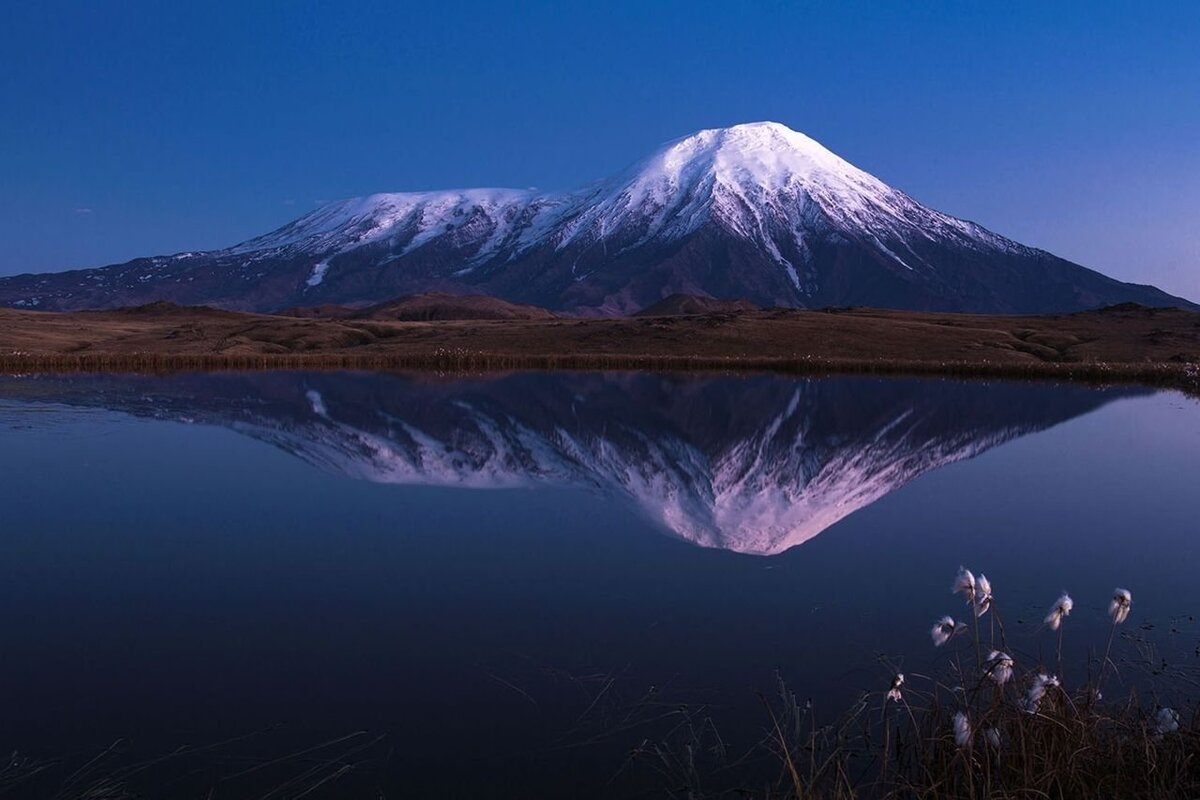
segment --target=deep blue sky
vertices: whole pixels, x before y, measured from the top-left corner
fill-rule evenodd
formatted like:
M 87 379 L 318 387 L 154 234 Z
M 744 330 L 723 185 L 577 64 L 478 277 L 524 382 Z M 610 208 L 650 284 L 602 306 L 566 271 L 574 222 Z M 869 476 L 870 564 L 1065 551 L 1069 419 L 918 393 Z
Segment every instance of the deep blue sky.
M 371 192 L 478 186 L 565 188 L 612 173 L 671 138 L 703 128 L 771 118 L 789 125 L 928 204 L 1117 276 L 1200 298 L 1200 3 L 1008 2 L 900 3 L 501 3 L 305 2 L 8 3 L 0 39 L 0 274 L 105 264 L 137 256 L 225 246 L 275 227 L 322 201 Z

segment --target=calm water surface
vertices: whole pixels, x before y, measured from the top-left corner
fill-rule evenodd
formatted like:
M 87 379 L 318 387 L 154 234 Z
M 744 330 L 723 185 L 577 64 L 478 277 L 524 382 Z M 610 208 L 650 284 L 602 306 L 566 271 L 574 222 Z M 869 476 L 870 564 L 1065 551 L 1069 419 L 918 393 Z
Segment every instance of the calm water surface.
M 886 690 L 890 663 L 909 671 L 936 671 L 947 655 L 930 647 L 927 630 L 935 617 L 962 609 L 947 589 L 960 562 L 989 574 L 1018 650 L 1032 659 L 1052 648 L 1035 624 L 1062 588 L 1077 599 L 1067 646 L 1081 654 L 1107 634 L 1103 609 L 1114 585 L 1134 590 L 1136 623 L 1154 622 L 1174 657 L 1195 659 L 1196 636 L 1179 619 L 1200 609 L 1200 405 L 1179 395 L 1129 388 L 911 380 L 670 377 L 650 374 L 528 374 L 476 381 L 366 374 L 269 373 L 156 376 L 56 376 L 0 378 L 0 599 L 6 612 L 0 668 L 0 748 L 51 757 L 95 752 L 120 737 L 131 752 L 161 754 L 183 743 L 212 743 L 278 724 L 272 747 L 301 747 L 365 729 L 385 739 L 364 753 L 354 789 L 396 796 L 625 796 L 650 787 L 636 768 L 621 769 L 626 750 L 662 730 L 653 709 L 705 703 L 730 747 L 750 746 L 764 731 L 757 691 L 773 691 L 776 671 L 820 712 L 836 716 L 861 690 Z

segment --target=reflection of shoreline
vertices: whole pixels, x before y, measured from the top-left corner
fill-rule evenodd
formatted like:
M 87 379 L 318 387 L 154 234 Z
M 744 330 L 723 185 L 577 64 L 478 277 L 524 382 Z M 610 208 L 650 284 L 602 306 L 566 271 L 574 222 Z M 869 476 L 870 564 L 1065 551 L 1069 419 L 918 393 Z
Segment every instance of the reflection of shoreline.
M 492 381 L 431 382 L 384 374 L 314 373 L 232 373 L 164 376 L 47 376 L 16 384 L 29 399 L 114 409 L 145 417 L 194 421 L 226 427 L 276 446 L 324 470 L 376 482 L 478 488 L 574 486 L 626 500 L 680 538 L 705 546 L 770 556 L 802 543 L 850 514 L 933 469 L 968 458 L 1005 441 L 1055 425 L 1139 390 L 1064 386 L 854 378 L 802 380 L 775 377 L 695 378 L 653 373 L 598 374 L 594 373 L 515 374 Z M 14 394 L 11 383 L 0 383 L 0 393 Z
M 121 373 L 154 376 L 210 371 L 217 374 L 229 371 L 295 372 L 304 371 L 385 372 L 391 374 L 420 375 L 429 380 L 501 378 L 510 374 L 533 371 L 574 372 L 633 372 L 640 371 L 673 372 L 704 378 L 715 374 L 753 376 L 762 374 L 813 379 L 836 377 L 870 377 L 882 379 L 983 380 L 1018 382 L 1072 383 L 1091 388 L 1114 386 L 1171 389 L 1193 396 L 1200 394 L 1200 366 L 1186 361 L 1136 362 L 1106 361 L 1073 362 L 1033 361 L 1010 364 L 993 361 L 936 361 L 899 359 L 771 356 L 721 356 L 614 354 L 489 354 L 460 355 L 438 352 L 383 357 L 363 354 L 325 355 L 92 355 L 0 356 L 0 378 L 16 379 L 36 375 Z

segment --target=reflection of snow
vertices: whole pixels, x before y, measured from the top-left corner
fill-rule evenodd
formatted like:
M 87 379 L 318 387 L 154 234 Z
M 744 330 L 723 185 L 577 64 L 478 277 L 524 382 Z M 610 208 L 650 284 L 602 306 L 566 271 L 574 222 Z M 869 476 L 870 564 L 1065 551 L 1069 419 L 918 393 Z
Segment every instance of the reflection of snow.
M 957 430 L 930 438 L 926 419 L 905 406 L 849 439 L 840 432 L 820 431 L 814 423 L 813 399 L 798 390 L 776 415 L 766 420 L 754 434 L 705 449 L 672 433 L 643 431 L 615 422 L 597 430 L 559 426 L 538 430 L 507 415 L 460 402 L 452 404 L 459 411 L 450 430 L 438 433 L 390 414 L 388 435 L 327 416 L 321 396 L 313 390 L 307 394 L 314 409 L 326 421 L 276 427 L 267 419 L 239 430 L 271 442 L 324 469 L 375 482 L 479 488 L 507 488 L 546 485 L 577 486 L 630 498 L 648 515 L 684 539 L 703 545 L 753 554 L 776 554 L 810 539 L 838 521 L 932 469 L 975 455 L 1034 427 L 996 427 L 986 431 Z
M 328 413 L 321 394 L 315 390 L 309 390 L 306 394 L 307 399 L 309 400 L 310 406 L 314 414 L 321 417 L 328 417 Z
M 972 456 L 1009 439 L 1050 426 L 1137 390 L 1012 384 L 833 379 L 824 380 L 683 378 L 652 374 L 591 374 L 517 375 L 491 381 L 433 382 L 380 374 L 271 374 L 190 375 L 168 380 L 127 376 L 93 378 L 91 384 L 47 376 L 38 379 L 42 396 L 164 419 L 188 418 L 225 426 L 272 444 L 326 471 L 377 482 L 484 489 L 549 486 L 582 488 L 629 502 L 674 534 L 696 544 L 754 554 L 775 554 L 807 541 L 840 520 L 930 470 Z

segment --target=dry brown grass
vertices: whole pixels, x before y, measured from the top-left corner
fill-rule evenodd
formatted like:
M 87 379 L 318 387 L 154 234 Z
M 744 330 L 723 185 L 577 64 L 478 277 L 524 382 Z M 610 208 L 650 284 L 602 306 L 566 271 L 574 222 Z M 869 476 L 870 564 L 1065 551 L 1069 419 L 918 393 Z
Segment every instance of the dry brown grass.
M 1039 631 L 1052 652 L 1045 660 L 1010 648 L 995 604 L 976 624 L 967 624 L 941 649 L 936 674 L 906 673 L 898 698 L 889 696 L 890 676 L 877 691 L 863 692 L 851 708 L 831 722 L 819 722 L 811 702 L 802 703 L 780 677 L 775 696 L 761 698 L 765 710 L 762 739 L 747 752 L 731 756 L 704 708 L 683 715 L 666 736 L 641 742 L 630 758 L 660 778 L 665 796 L 695 800 L 710 798 L 780 800 L 1073 800 L 1077 798 L 1120 798 L 1124 800 L 1187 800 L 1200 797 L 1200 668 L 1191 656 L 1169 664 L 1147 632 L 1157 626 L 1113 624 L 1106 640 L 1096 641 L 1083 669 L 1066 673 L 1088 676 L 1073 684 L 1059 681 L 1062 655 L 1060 635 L 1074 636 L 1070 619 L 1059 633 Z M 1012 654 L 1012 677 L 994 681 L 987 657 L 992 649 Z M 958 736 L 957 716 L 967 720 L 966 736 Z M 879 657 L 881 667 L 894 676 L 891 659 Z M 1032 704 L 1032 688 L 1040 683 L 1045 689 Z M 1172 621 L 1172 634 L 1180 631 L 1183 617 Z
M 1095 702 L 1091 686 L 1049 692 L 1035 715 L 1020 710 L 1015 691 L 967 690 L 966 700 L 958 688 L 942 686 L 932 691 L 910 692 L 904 702 L 879 708 L 878 696 L 863 696 L 861 703 L 838 724 L 804 731 L 791 738 L 778 737 L 771 743 L 779 761 L 778 776 L 760 797 L 830 799 L 855 798 L 957 800 L 1116 798 L 1171 800 L 1200 797 L 1200 728 L 1193 712 L 1182 715 L 1179 730 L 1164 734 L 1157 732 L 1154 705 L 1133 691 L 1117 702 Z M 973 732 L 970 746 L 962 747 L 955 741 L 953 717 L 967 708 Z M 784 726 L 792 717 L 783 711 Z M 1028 687 L 1028 677 L 1016 682 Z M 995 731 L 994 743 L 985 732 Z
M 60 314 L 0 310 L 0 370 L 15 372 L 54 370 L 153 371 L 224 369 L 415 369 L 455 372 L 560 369 L 766 370 L 808 374 L 846 372 L 1138 382 L 1183 388 L 1200 385 L 1200 314 L 1168 309 L 1123 308 L 1063 316 L 1015 317 L 917 313 L 862 309 L 838 311 L 773 311 L 648 318 L 414 322 L 297 318 L 164 306 L 115 311 Z
M 965 703 L 958 691 L 944 686 L 936 691 L 911 693 L 902 704 L 882 705 L 882 693 L 866 694 L 835 724 L 817 725 L 809 706 L 797 704 L 794 695 L 781 683 L 779 696 L 765 703 L 767 718 L 763 739 L 752 752 L 729 758 L 716 731 L 689 721 L 668 739 L 642 741 L 631 758 L 659 778 L 663 797 L 777 800 L 1073 800 L 1077 798 L 1121 798 L 1125 800 L 1183 800 L 1200 797 L 1200 727 L 1193 713 L 1183 715 L 1178 731 L 1158 734 L 1153 705 L 1132 691 L 1120 702 L 1102 704 L 1090 701 L 1087 686 L 1069 693 L 1058 688 L 1049 694 L 1036 714 L 1024 713 L 1015 703 L 1015 692 L 993 694 L 989 690 Z M 953 716 L 966 705 L 974 706 L 970 719 L 975 732 L 970 747 L 960 747 L 953 734 Z M 731 773 L 737 776 L 736 783 L 719 788 Z M 995 729 L 997 745 L 981 732 Z

